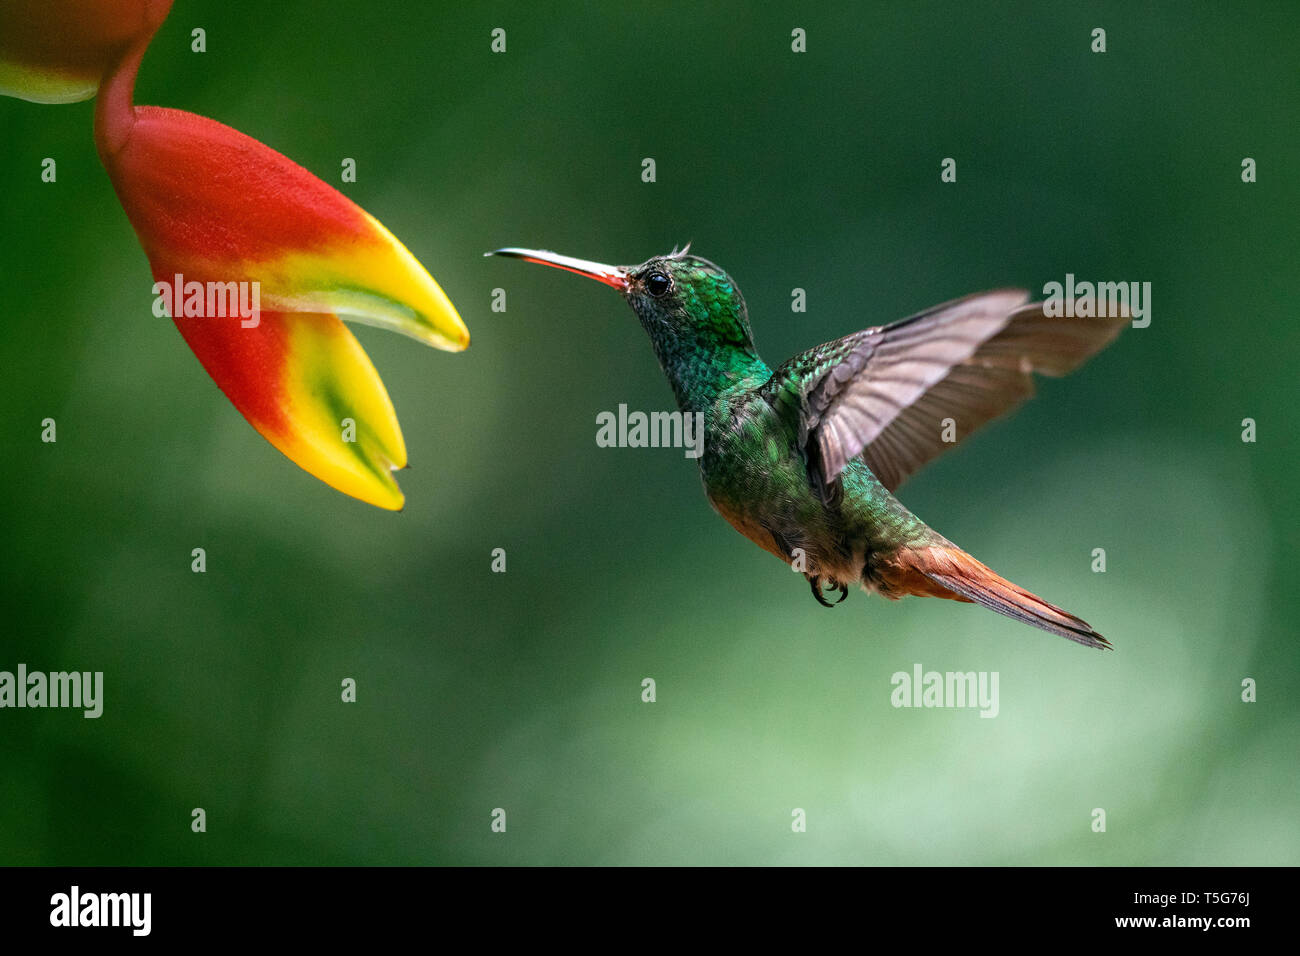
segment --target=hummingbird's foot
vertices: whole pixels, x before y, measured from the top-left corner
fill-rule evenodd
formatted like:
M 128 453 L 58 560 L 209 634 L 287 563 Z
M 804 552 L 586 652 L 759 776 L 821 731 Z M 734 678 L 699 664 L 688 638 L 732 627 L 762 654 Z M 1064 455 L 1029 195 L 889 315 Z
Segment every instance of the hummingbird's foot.
M 809 575 L 808 578 L 813 595 L 820 605 L 828 608 L 832 607 L 846 599 L 848 591 L 847 585 L 829 579 L 824 586 L 821 575 Z M 841 593 L 839 597 L 835 602 L 828 601 L 823 595 L 823 587 L 827 593 L 837 590 Z

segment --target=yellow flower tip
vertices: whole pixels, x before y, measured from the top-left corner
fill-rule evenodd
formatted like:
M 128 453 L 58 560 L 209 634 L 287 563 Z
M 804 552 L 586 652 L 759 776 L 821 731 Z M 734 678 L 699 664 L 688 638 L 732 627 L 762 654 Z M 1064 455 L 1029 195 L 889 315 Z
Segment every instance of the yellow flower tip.
M 369 504 L 390 512 L 399 513 L 403 512 L 405 508 L 405 497 L 394 481 L 392 486 L 391 493 L 383 496 L 367 497 L 354 496 L 364 503 Z
M 388 510 L 400 510 L 405 500 L 392 473 L 406 465 L 407 450 L 392 403 L 376 370 L 355 338 L 334 315 L 295 313 L 280 316 L 278 320 L 286 333 L 284 362 L 277 390 L 281 426 L 264 431 L 274 444 L 300 466 L 343 493 Z
M 348 288 L 329 293 L 331 307 L 346 318 L 399 332 L 438 349 L 449 351 L 463 351 L 470 343 L 469 331 L 446 293 L 408 248 L 373 216 L 358 207 L 375 242 L 375 252 L 368 256 L 350 256 L 348 263 Z

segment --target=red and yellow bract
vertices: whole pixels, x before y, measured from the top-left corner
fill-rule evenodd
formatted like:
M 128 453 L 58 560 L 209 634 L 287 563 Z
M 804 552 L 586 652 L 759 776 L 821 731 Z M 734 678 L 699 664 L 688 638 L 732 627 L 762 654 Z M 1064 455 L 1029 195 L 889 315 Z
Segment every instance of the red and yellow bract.
M 132 91 L 140 59 L 171 3 L 129 0 L 114 5 L 118 20 L 94 4 L 98 18 L 91 24 L 114 38 L 100 82 L 94 133 L 99 154 L 159 282 L 256 283 L 262 310 L 254 325 L 235 315 L 194 315 L 173 305 L 172 320 L 207 371 L 250 423 L 291 460 L 338 490 L 383 508 L 400 509 L 404 500 L 391 472 L 406 465 L 406 449 L 391 401 L 371 362 L 338 316 L 396 331 L 443 350 L 462 350 L 469 344 L 468 332 L 446 295 L 410 252 L 372 216 L 319 178 L 260 142 L 214 120 L 177 110 L 132 105 Z M 60 72 L 48 48 L 43 49 L 45 78 Z M 26 0 L 0 0 L 0 10 L 33 6 Z M 40 8 L 53 15 L 65 16 L 65 0 Z M 95 56 L 77 54 L 77 65 L 95 61 Z

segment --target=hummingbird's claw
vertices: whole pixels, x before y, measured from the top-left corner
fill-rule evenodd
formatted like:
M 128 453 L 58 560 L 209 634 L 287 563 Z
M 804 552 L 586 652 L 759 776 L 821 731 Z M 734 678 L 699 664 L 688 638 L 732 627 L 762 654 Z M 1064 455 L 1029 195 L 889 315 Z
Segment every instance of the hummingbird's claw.
M 828 580 L 824 586 L 821 575 L 809 575 L 808 579 L 814 598 L 823 606 L 829 608 L 841 603 L 846 599 L 848 591 L 847 585 L 833 580 Z M 841 593 L 839 597 L 835 602 L 828 601 L 823 595 L 823 586 L 827 592 L 837 590 Z

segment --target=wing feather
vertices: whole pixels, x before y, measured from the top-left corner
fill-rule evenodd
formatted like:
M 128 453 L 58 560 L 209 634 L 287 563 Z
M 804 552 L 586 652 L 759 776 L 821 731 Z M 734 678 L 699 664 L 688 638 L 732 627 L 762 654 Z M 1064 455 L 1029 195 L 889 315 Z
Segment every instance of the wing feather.
M 1050 316 L 1021 290 L 999 290 L 958 299 L 887 326 L 867 329 L 796 356 L 775 371 L 764 392 L 776 407 L 791 408 L 798 416 L 798 424 L 813 483 L 827 501 L 833 496 L 840 471 L 859 454 L 890 491 L 955 443 L 943 440 L 946 420 L 951 418 L 958 441 L 1034 394 L 1033 373 L 1055 376 L 1066 374 L 1110 342 L 1129 319 L 1128 314 L 1095 318 Z

